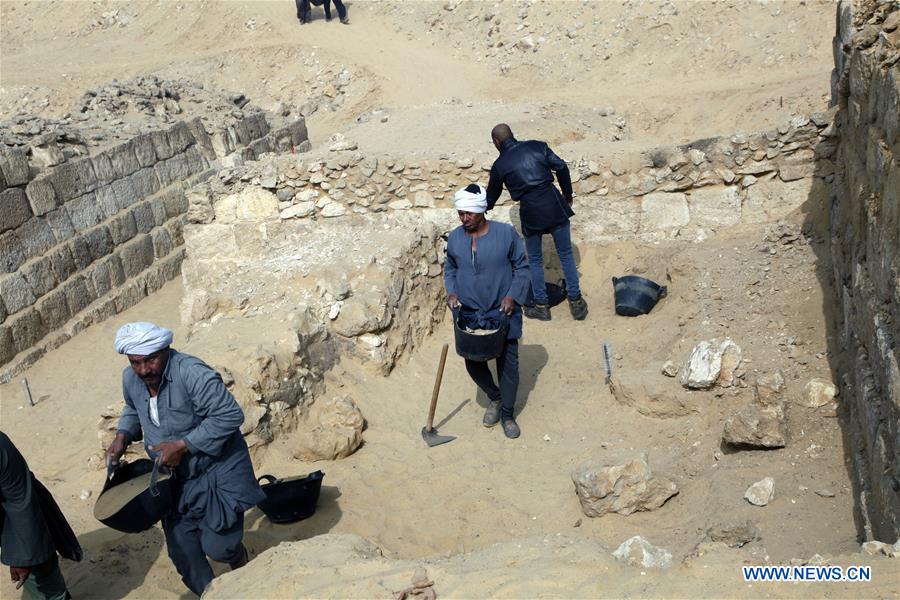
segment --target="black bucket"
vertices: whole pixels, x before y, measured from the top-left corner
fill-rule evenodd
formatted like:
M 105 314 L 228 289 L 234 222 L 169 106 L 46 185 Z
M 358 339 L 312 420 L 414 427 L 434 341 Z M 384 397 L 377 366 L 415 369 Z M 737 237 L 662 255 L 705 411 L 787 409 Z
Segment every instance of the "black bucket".
M 162 519 L 171 509 L 173 504 L 174 484 L 171 473 L 157 462 L 147 459 L 140 459 L 130 463 L 127 463 L 112 471 L 95 503 L 94 515 L 100 522 L 116 530 L 127 533 L 138 533 L 149 529 Z M 141 479 L 141 485 L 135 487 L 133 494 L 113 500 L 111 495 L 106 493 L 111 489 L 136 479 Z
M 311 517 L 315 512 L 321 489 L 324 473 L 320 470 L 304 476 L 300 476 L 282 479 L 277 479 L 271 475 L 264 475 L 259 478 L 260 484 L 264 481 L 269 482 L 260 486 L 268 498 L 261 502 L 257 505 L 272 522 L 282 524 L 295 522 Z
M 616 314 L 624 316 L 636 316 L 648 314 L 660 299 L 666 296 L 667 290 L 666 286 L 661 286 L 650 280 L 642 277 L 630 275 L 619 278 L 612 277 L 612 282 L 614 286 L 615 304 Z
M 482 362 L 498 358 L 503 351 L 509 326 L 509 321 L 505 314 L 501 318 L 501 326 L 497 329 L 493 330 L 489 333 L 477 334 L 466 331 L 465 325 L 461 323 L 462 311 L 456 309 L 453 314 L 456 354 L 468 360 Z

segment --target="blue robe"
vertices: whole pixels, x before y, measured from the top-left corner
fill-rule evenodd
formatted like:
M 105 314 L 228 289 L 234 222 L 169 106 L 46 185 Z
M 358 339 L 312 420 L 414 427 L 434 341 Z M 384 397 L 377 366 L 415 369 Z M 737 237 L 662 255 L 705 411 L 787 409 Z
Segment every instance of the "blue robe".
M 522 314 L 521 305 L 526 302 L 530 286 L 529 268 L 522 239 L 511 225 L 488 220 L 489 228 L 485 235 L 477 238 L 477 247 L 473 253 L 472 238 L 461 225 L 451 232 L 448 239 L 447 255 L 444 267 L 444 281 L 447 294 L 456 294 L 463 307 L 474 312 L 477 318 L 482 317 L 487 320 L 494 320 L 500 317 L 500 301 L 507 296 L 512 297 L 517 305 L 511 315 L 507 339 L 519 339 L 522 334 Z

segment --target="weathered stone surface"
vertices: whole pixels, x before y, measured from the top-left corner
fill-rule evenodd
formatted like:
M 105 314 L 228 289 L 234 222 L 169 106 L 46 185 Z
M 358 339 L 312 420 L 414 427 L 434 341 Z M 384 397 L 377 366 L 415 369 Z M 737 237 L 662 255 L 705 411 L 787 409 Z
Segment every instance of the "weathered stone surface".
M 64 283 L 60 289 L 64 292 L 69 313 L 73 316 L 89 305 L 95 298 L 91 293 L 83 276 L 76 275 Z
M 0 365 L 7 363 L 14 357 L 17 351 L 16 351 L 11 329 L 8 325 L 0 325 Z
M 316 402 L 311 411 L 311 418 L 315 424 L 307 431 L 302 430 L 295 435 L 294 457 L 307 461 L 332 460 L 348 456 L 356 450 L 362 442 L 362 433 L 365 423 L 363 416 L 354 402 L 348 397 L 344 396 L 325 401 Z
M 723 434 L 723 440 L 726 444 L 737 447 L 764 448 L 780 448 L 786 446 L 786 425 L 783 412 L 780 408 L 771 407 L 766 408 L 755 405 L 749 405 L 729 417 L 725 422 Z
M 0 273 L 9 272 L 14 272 L 26 259 L 21 243 L 15 231 L 8 231 L 0 234 Z
M 174 153 L 166 130 L 157 130 L 148 133 L 149 137 L 152 144 L 158 161 L 163 161 L 172 157 Z
M 691 190 L 688 199 L 691 225 L 712 228 L 732 226 L 741 222 L 741 198 L 738 186 L 728 186 L 726 187 L 704 187 Z
M 152 241 L 149 235 L 145 234 L 140 234 L 120 247 L 117 251 L 127 278 L 131 278 L 137 275 L 152 263 L 154 258 Z
M 55 287 L 57 283 L 56 278 L 51 267 L 50 260 L 46 257 L 39 257 L 22 266 L 19 271 L 25 279 L 36 297 L 40 297 L 47 293 Z
M 721 542 L 732 548 L 737 548 L 761 539 L 758 528 L 749 520 L 742 524 L 724 525 L 719 525 L 712 527 L 707 530 L 707 537 L 714 542 Z
M 114 288 L 125 282 L 126 278 L 120 257 L 114 253 L 104 261 L 108 269 L 111 284 Z
M 98 181 L 98 185 L 102 186 L 107 185 L 119 177 L 113 165 L 110 157 L 107 152 L 102 152 L 91 158 L 94 171 Z
M 151 167 L 157 162 L 156 152 L 149 134 L 143 134 L 131 139 L 131 146 L 135 156 L 140 166 L 144 168 Z
M 104 219 L 94 193 L 90 193 L 68 202 L 65 207 L 74 226 L 76 231 L 80 232 L 96 225 Z
M 276 195 L 260 187 L 249 186 L 237 194 L 232 194 L 217 201 L 214 206 L 215 219 L 217 223 L 228 224 L 240 221 L 256 221 L 273 220 L 279 218 L 278 201 Z
M 171 218 L 186 213 L 189 207 L 189 202 L 184 190 L 176 186 L 165 194 L 163 200 L 165 211 L 165 218 Z
M 155 226 L 155 220 L 150 202 L 142 202 L 134 205 L 130 210 L 133 216 L 138 233 L 149 233 L 151 229 Z
M 86 240 L 83 236 L 77 235 L 68 243 L 69 248 L 77 270 L 86 268 L 93 260 L 89 246 Z
M 133 212 L 128 209 L 115 216 L 109 223 L 108 227 L 114 244 L 118 246 L 132 238 L 137 233 L 137 229 Z
M 84 232 L 83 236 L 88 245 L 93 260 L 97 260 L 104 257 L 112 252 L 115 246 L 111 236 L 109 230 L 104 224 Z
M 107 153 L 115 175 L 114 180 L 122 179 L 127 177 L 139 170 L 141 166 L 136 157 L 131 143 L 125 143 L 110 149 Z
M 583 463 L 573 471 L 572 477 L 584 514 L 590 517 L 597 517 L 612 512 L 624 515 L 629 515 L 636 511 L 647 511 L 659 508 L 672 496 L 678 493 L 677 485 L 667 478 L 653 476 L 645 454 L 620 464 L 610 464 L 605 461 L 590 461 Z
M 331 218 L 343 216 L 346 212 L 346 208 L 342 205 L 338 203 L 334 202 L 329 202 L 322 208 L 320 212 L 321 216 L 327 218 Z
M 311 201 L 306 202 L 300 202 L 282 210 L 280 214 L 280 219 L 304 218 L 313 214 L 315 210 L 315 204 Z
M 21 188 L 10 188 L 0 192 L 0 232 L 15 229 L 27 221 L 32 217 L 32 212 L 25 191 Z
M 783 218 L 793 211 L 801 207 L 810 197 L 812 184 L 811 179 L 804 179 L 787 183 L 778 180 L 762 181 L 747 189 L 742 208 L 742 218 L 744 223 L 760 223 L 774 221 Z
M 157 177 L 162 187 L 166 187 L 178 181 L 184 180 L 191 175 L 193 171 L 189 163 L 188 157 L 184 154 L 180 154 L 170 158 L 167 160 L 156 163 L 154 167 Z
M 774 479 L 770 477 L 766 477 L 750 486 L 745 493 L 744 498 L 753 505 L 760 506 L 765 506 L 775 498 L 775 483 Z
M 35 308 L 40 315 L 41 320 L 48 330 L 56 330 L 61 328 L 70 318 L 70 314 L 66 300 L 66 295 L 65 290 L 59 289 L 52 292 L 43 297 L 35 304 Z
M 94 290 L 94 294 L 98 299 L 104 296 L 112 289 L 108 267 L 105 262 L 101 262 L 90 265 L 92 266 L 85 272 L 85 276 L 90 282 Z
M 156 228 L 151 231 L 151 235 L 154 251 L 155 258 L 160 258 L 172 252 L 173 246 L 169 232 L 164 228 Z
M 195 143 L 194 135 L 187 123 L 183 121 L 179 121 L 168 130 L 168 138 L 173 154 L 183 153 L 187 148 Z
M 672 554 L 666 549 L 654 546 L 648 541 L 640 536 L 635 536 L 623 542 L 613 553 L 613 556 L 625 563 L 634 566 L 638 566 L 646 568 L 667 568 L 671 566 L 672 560 Z
M 46 255 L 50 262 L 51 268 L 57 281 L 64 281 L 76 271 L 76 267 L 69 245 L 62 245 L 56 247 Z
M 35 297 L 31 287 L 23 276 L 19 273 L 11 273 L 0 278 L 0 297 L 8 314 L 14 314 L 34 304 Z
M 783 395 L 785 391 L 785 382 L 780 370 L 777 369 L 770 374 L 763 374 L 758 377 L 754 384 L 754 401 L 760 406 L 781 406 L 783 403 Z
M 830 381 L 816 378 L 811 380 L 807 383 L 801 396 L 797 399 L 797 403 L 808 408 L 818 408 L 832 403 L 838 394 L 838 388 Z
M 677 229 L 686 225 L 690 222 L 690 213 L 686 196 L 679 193 L 663 193 L 649 193 L 641 199 L 640 231 L 647 232 L 668 231 Z
M 29 308 L 12 317 L 8 317 L 6 322 L 9 326 L 14 346 L 15 353 L 21 352 L 30 348 L 46 334 L 46 329 L 41 320 L 40 314 L 33 308 Z
M 46 176 L 41 175 L 30 181 L 25 189 L 30 207 L 34 215 L 41 216 L 55 209 L 58 205 L 56 194 L 50 182 Z
M 681 370 L 680 381 L 683 386 L 690 389 L 708 389 L 717 384 L 724 386 L 734 385 L 734 373 L 740 363 L 741 357 L 740 347 L 727 337 L 724 341 L 713 340 L 700 342 L 694 348 L 687 362 Z
M 15 148 L 9 148 L 4 145 L 0 152 L 0 172 L 8 186 L 23 186 L 28 182 L 29 176 L 29 168 L 27 156 L 21 149 Z
M 96 203 L 101 215 L 101 221 L 114 216 L 119 210 L 118 200 L 114 190 L 111 186 L 102 186 L 95 191 Z
M 21 246 L 21 249 L 26 259 L 41 256 L 56 244 L 56 239 L 50 227 L 45 218 L 41 217 L 33 217 L 18 228 L 15 233 Z

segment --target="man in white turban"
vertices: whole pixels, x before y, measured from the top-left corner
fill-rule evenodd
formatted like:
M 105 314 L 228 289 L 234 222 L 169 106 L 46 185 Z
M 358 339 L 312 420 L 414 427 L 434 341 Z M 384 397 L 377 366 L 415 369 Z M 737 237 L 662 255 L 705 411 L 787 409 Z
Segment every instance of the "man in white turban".
M 456 317 L 465 321 L 467 327 L 474 329 L 492 329 L 504 326 L 508 327 L 504 346 L 496 361 L 498 380 L 496 384 L 485 361 L 465 359 L 467 371 L 474 381 L 489 397 L 490 403 L 483 417 L 483 424 L 489 428 L 501 422 L 504 433 L 509 439 L 520 436 L 520 429 L 514 417 L 514 409 L 518 386 L 518 340 L 522 334 L 522 311 L 520 307 L 526 300 L 530 284 L 528 265 L 522 240 L 513 227 L 508 224 L 487 220 L 484 213 L 487 207 L 485 189 L 473 183 L 455 194 L 455 205 L 462 225 L 453 230 L 448 237 L 447 256 L 444 265 L 444 280 L 449 306 L 457 312 Z
M 115 341 L 116 352 L 127 355 L 130 366 L 123 371 L 123 390 L 125 405 L 115 438 L 107 451 L 108 462 L 116 466 L 129 443 L 143 439 L 148 456 L 173 470 L 176 483 L 175 509 L 162 520 L 168 552 L 186 586 L 199 597 L 214 576 L 207 558 L 227 563 L 234 569 L 243 566 L 249 559 L 243 542 L 243 512 L 266 498 L 255 477 L 247 446 L 240 431 L 244 416 L 242 410 L 224 384 L 220 375 L 198 358 L 172 349 L 173 334 L 170 330 L 147 322 L 125 324 L 118 330 Z

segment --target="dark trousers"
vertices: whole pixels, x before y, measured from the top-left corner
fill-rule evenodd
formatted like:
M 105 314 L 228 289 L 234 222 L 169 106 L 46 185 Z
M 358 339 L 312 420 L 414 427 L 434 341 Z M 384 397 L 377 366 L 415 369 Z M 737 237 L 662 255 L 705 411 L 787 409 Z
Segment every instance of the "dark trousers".
M 310 4 L 309 0 L 295 0 L 295 2 L 297 13 L 297 18 L 302 22 L 308 22 L 311 17 L 311 11 Z
M 333 0 L 336 8 L 337 8 L 339 18 L 343 20 L 347 17 L 347 12 L 346 8 L 341 0 Z M 329 20 L 331 19 L 331 4 L 332 0 L 325 0 L 323 5 L 325 13 L 326 19 Z
M 575 263 L 571 238 L 570 222 L 566 221 L 549 232 L 554 242 L 561 264 L 566 282 L 568 296 L 571 300 L 581 297 L 578 272 Z M 548 304 L 548 299 L 545 282 L 542 248 L 542 234 L 533 234 L 525 237 L 525 243 L 530 269 L 535 304 Z
M 518 340 L 512 339 L 506 341 L 503 353 L 496 359 L 499 387 L 494 381 L 487 362 L 480 362 L 465 360 L 466 369 L 478 387 L 484 391 L 491 401 L 501 401 L 501 419 L 508 419 L 513 417 L 519 381 L 518 362 Z
M 27 600 L 68 600 L 72 598 L 68 591 L 62 574 L 59 567 L 58 558 L 56 554 L 46 562 L 39 565 L 30 567 L 30 572 L 25 584 L 23 597 Z
M 168 553 L 184 583 L 191 591 L 200 596 L 213 578 L 213 572 L 206 556 L 218 562 L 232 563 L 243 555 L 243 514 L 239 515 L 237 522 L 227 530 L 216 532 L 207 527 L 201 518 L 174 513 L 163 520 L 163 525 Z

